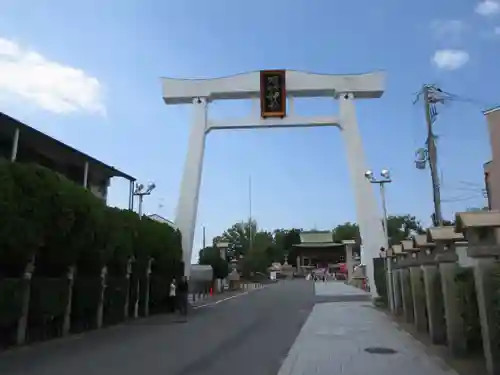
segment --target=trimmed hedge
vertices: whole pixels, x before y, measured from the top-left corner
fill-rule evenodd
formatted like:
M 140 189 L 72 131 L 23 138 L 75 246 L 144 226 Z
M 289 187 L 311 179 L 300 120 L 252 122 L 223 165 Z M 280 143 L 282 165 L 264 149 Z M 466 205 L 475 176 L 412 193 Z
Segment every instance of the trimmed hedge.
M 100 293 L 101 271 L 105 265 L 108 272 L 104 303 L 104 322 L 111 324 L 123 319 L 126 295 L 135 293 L 129 290 L 126 277 L 128 260 L 135 259 L 130 285 L 130 289 L 135 289 L 133 282 L 145 276 L 149 259 L 154 258 L 152 272 L 165 280 L 180 276 L 179 272 L 182 268 L 181 233 L 166 224 L 157 222 L 145 217 L 141 218 L 134 212 L 106 206 L 103 201 L 81 186 L 46 168 L 33 164 L 12 163 L 2 159 L 0 163 L 0 327 L 10 332 L 19 319 L 22 309 L 23 277 L 27 264 L 34 259 L 35 270 L 31 283 L 31 295 L 29 311 L 29 325 L 52 320 L 64 313 L 69 295 L 68 269 L 74 266 L 75 270 L 72 300 L 71 327 L 77 331 L 92 328 L 96 321 L 95 312 Z
M 377 292 L 381 299 L 384 304 L 387 304 L 388 300 L 387 277 L 386 262 L 386 258 L 373 258 L 374 274 L 374 281 L 376 288 Z

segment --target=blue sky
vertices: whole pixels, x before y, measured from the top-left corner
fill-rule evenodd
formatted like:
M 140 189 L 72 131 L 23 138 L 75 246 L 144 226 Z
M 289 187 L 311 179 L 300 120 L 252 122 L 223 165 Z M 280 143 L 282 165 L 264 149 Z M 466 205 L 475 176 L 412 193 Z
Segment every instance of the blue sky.
M 330 0 L 178 1 L 128 0 L 71 2 L 59 0 L 0 0 L 0 109 L 25 122 L 146 182 L 154 181 L 158 188 L 145 202 L 145 211 L 173 218 L 187 145 L 190 115 L 188 106 L 168 107 L 162 103 L 160 77 L 208 78 L 261 69 L 293 69 L 327 73 L 356 73 L 382 69 L 388 73 L 387 89 L 383 99 L 359 102 L 358 117 L 369 165 L 374 171 L 389 167 L 395 180 L 388 189 L 389 213 L 411 213 L 428 223 L 432 205 L 428 171 L 417 171 L 413 163 L 415 149 L 424 145 L 425 129 L 422 105 L 413 105 L 414 93 L 425 83 L 437 83 L 446 91 L 474 99 L 472 103 L 453 102 L 441 110 L 435 129 L 439 139 L 445 217 L 468 207 L 482 206 L 482 164 L 491 157 L 486 126 L 481 110 L 500 102 L 500 6 L 492 0 L 481 3 L 472 1 Z M 194 255 L 200 245 L 203 224 L 210 239 L 235 222 L 248 218 L 248 178 L 252 176 L 254 217 L 263 228 L 290 227 L 329 229 L 345 221 L 355 221 L 354 204 L 341 136 L 336 128 L 300 129 L 242 130 L 210 133 L 207 143 Z M 336 114 L 338 105 L 330 100 L 304 99 L 295 104 L 302 114 Z M 212 117 L 245 115 L 248 104 L 227 102 L 213 106 Z M 117 180 L 111 186 L 110 205 L 127 206 L 127 183 Z

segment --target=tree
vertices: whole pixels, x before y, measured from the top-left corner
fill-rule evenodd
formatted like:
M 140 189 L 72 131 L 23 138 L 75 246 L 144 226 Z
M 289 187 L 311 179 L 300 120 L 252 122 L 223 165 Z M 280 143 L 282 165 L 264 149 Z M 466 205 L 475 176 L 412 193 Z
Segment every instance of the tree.
M 293 246 L 301 243 L 300 235 L 301 229 L 292 228 L 294 229 L 279 229 L 274 231 L 274 243 L 275 250 L 274 255 L 275 261 L 280 263 L 284 262 L 285 255 L 287 255 L 288 261 L 291 265 L 296 266 L 296 260 L 298 253 L 297 249 Z
M 227 277 L 229 273 L 229 266 L 228 262 L 221 257 L 219 248 L 213 246 L 209 246 L 204 248 L 199 251 L 199 264 L 204 265 L 210 265 L 213 269 L 214 279 L 223 279 Z
M 387 220 L 388 233 L 390 245 L 399 243 L 402 240 L 409 238 L 415 234 L 420 234 L 425 232 L 420 222 L 412 215 L 407 214 L 405 215 L 390 215 Z M 361 244 L 361 237 L 358 224 L 349 222 L 337 226 L 333 231 L 333 237 L 335 242 L 341 242 L 347 240 L 352 240 L 356 241 L 356 244 Z
M 402 240 L 407 239 L 416 234 L 421 234 L 426 233 L 422 226 L 420 222 L 415 218 L 417 217 L 407 214 L 405 215 L 390 215 L 387 220 L 388 233 L 390 245 L 397 244 Z
M 345 222 L 345 223 L 338 226 L 334 228 L 333 233 L 333 241 L 340 243 L 343 241 L 352 240 L 356 241 L 357 245 L 361 243 L 361 238 L 358 224 L 349 222 Z
M 255 220 L 250 222 L 240 222 L 235 224 L 223 232 L 222 235 L 218 236 L 213 239 L 213 244 L 215 247 L 218 242 L 228 242 L 229 245 L 228 250 L 228 257 L 231 258 L 246 254 L 250 247 L 250 239 L 252 236 L 252 242 L 255 242 L 255 236 L 257 232 L 257 224 Z

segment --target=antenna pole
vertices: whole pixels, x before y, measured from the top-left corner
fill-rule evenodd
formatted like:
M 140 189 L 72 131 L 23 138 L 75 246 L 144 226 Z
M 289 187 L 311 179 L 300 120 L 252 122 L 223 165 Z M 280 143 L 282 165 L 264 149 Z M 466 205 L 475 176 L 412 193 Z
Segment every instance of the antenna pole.
M 251 176 L 250 174 L 248 184 L 249 182 L 248 188 L 249 197 L 248 195 L 249 202 L 249 251 L 251 251 L 253 247 L 253 232 L 252 211 L 252 181 Z

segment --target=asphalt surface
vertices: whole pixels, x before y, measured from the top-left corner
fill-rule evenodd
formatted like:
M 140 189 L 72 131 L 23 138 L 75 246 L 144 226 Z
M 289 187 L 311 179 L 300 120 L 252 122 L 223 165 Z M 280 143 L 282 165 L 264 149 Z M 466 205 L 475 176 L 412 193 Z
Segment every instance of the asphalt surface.
M 143 373 L 169 375 L 276 375 L 291 346 L 314 305 L 315 300 L 313 283 L 302 280 L 282 282 L 208 306 L 193 310 L 186 323 L 176 321 L 170 316 L 157 316 L 98 331 L 15 350 L 0 354 L 0 375 L 135 375 Z

